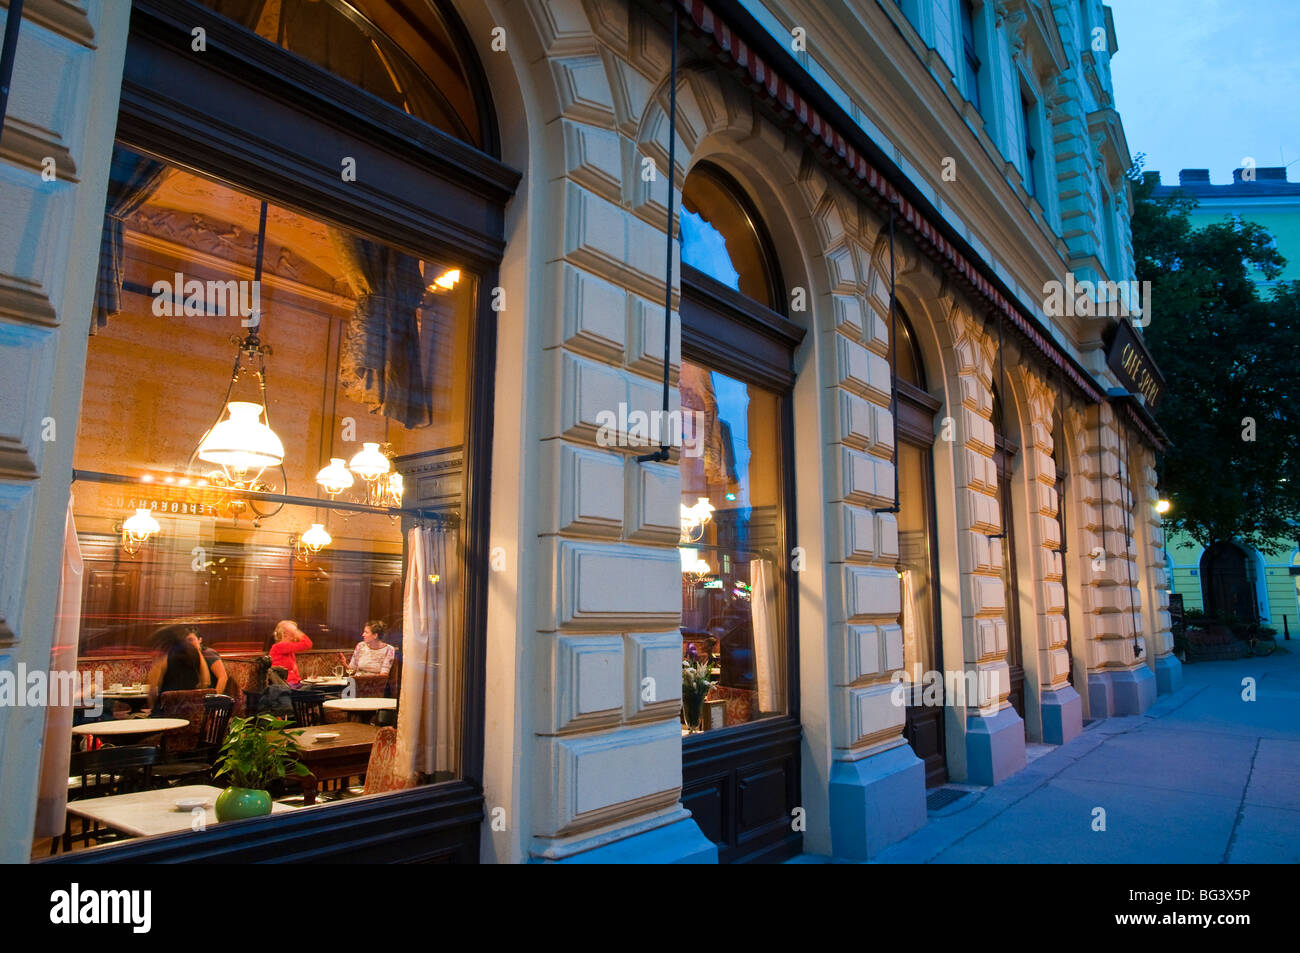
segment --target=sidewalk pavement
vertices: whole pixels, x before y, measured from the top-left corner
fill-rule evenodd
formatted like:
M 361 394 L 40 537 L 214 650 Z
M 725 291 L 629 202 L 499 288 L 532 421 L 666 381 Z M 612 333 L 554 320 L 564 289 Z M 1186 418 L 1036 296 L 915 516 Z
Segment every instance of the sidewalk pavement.
M 1300 640 L 1279 643 L 1279 650 L 1267 658 L 1195 663 L 1184 667 L 1184 687 L 1140 716 L 1115 717 L 1094 722 L 1077 738 L 1062 747 L 1030 746 L 1046 752 L 998 786 L 977 789 L 930 815 L 926 827 L 878 854 L 875 863 L 1300 863 Z M 1255 678 L 1255 701 L 1244 700 L 1243 679 Z M 833 858 L 804 855 L 791 862 L 838 862 Z

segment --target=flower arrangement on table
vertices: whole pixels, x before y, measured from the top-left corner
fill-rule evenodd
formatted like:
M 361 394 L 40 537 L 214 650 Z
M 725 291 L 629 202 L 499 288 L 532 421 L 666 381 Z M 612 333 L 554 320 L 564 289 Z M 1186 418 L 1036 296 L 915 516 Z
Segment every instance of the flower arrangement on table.
M 686 654 L 682 661 L 682 718 L 689 732 L 701 731 L 701 717 L 704 707 L 704 700 L 714 683 L 712 659 L 706 654 L 701 655 L 696 645 L 692 643 L 688 647 Z

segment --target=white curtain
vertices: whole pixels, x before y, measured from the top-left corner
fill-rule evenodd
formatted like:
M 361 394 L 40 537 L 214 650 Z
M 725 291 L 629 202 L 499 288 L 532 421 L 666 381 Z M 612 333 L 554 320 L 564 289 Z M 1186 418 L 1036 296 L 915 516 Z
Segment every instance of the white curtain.
M 396 771 L 414 784 L 420 774 L 432 775 L 438 772 L 458 772 L 460 760 L 459 706 L 460 626 L 458 617 L 459 565 L 455 550 L 456 535 L 444 528 L 414 527 L 408 531 L 402 646 L 402 670 L 397 734 Z
M 901 607 L 904 670 L 904 679 L 912 679 L 912 665 L 922 661 L 918 653 L 918 640 L 915 585 L 914 572 L 910 569 L 904 569 L 901 574 Z
M 784 712 L 784 682 L 781 676 L 780 631 L 774 574 L 776 566 L 767 560 L 758 559 L 750 561 L 750 571 L 754 656 L 759 712 Z
M 47 710 L 41 772 L 34 832 L 34 837 L 58 837 L 64 832 L 71 746 L 73 711 L 70 699 L 51 691 Z M 77 671 L 82 592 L 83 565 L 73 517 L 73 501 L 70 494 L 65 520 L 65 548 L 61 571 L 50 668 L 53 673 Z M 55 706 L 57 700 L 68 704 Z

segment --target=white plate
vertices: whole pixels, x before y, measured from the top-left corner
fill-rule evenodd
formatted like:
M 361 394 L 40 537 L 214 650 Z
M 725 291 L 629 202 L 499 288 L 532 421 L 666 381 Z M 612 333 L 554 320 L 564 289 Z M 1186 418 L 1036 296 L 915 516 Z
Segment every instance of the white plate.
M 204 798 L 184 798 L 175 801 L 175 806 L 178 811 L 188 812 L 197 809 L 205 809 L 211 806 L 211 800 Z
M 338 738 L 341 734 L 332 732 L 316 733 L 312 738 L 313 742 L 333 740 Z

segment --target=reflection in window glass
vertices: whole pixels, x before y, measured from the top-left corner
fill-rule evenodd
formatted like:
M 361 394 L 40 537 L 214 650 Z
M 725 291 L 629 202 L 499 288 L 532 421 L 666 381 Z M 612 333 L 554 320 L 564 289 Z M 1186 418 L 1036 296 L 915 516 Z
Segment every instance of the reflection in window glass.
M 900 492 L 900 505 L 897 522 L 899 540 L 900 618 L 903 633 L 904 677 L 910 681 L 938 668 L 934 619 L 934 599 L 930 529 L 930 515 L 932 509 L 929 450 L 901 440 L 897 446 Z
M 681 457 L 683 523 L 682 556 L 683 622 L 683 719 L 687 729 L 712 730 L 787 712 L 785 607 L 779 415 L 779 399 L 772 393 L 684 360 L 680 380 L 683 412 L 693 412 L 703 438 L 701 455 Z
M 460 496 L 416 502 L 416 475 L 436 471 L 458 486 L 465 439 L 470 328 L 478 291 L 476 278 L 455 263 L 418 257 L 120 148 L 114 154 L 100 275 L 75 455 L 74 522 L 85 572 L 80 611 L 79 668 L 102 676 L 102 714 L 84 708 L 63 731 L 108 742 L 119 725 L 142 710 L 188 723 L 166 732 L 166 757 L 188 753 L 210 764 L 213 752 L 199 748 L 199 731 L 216 688 L 233 700 L 232 718 L 268 710 L 287 716 L 307 733 L 338 733 L 341 738 L 308 744 L 307 765 L 319 772 L 311 791 L 291 780 L 270 793 L 291 807 L 356 791 L 370 793 L 453 776 L 459 771 L 461 638 Z M 266 219 L 261 285 L 253 284 L 262 208 Z M 343 747 L 332 762 L 322 754 L 328 745 Z M 110 796 L 91 786 L 76 797 Z M 157 734 L 130 740 L 156 746 Z
M 895 307 L 900 309 L 896 317 L 897 338 L 899 339 L 896 358 L 892 353 L 894 349 L 894 341 L 890 343 L 890 359 L 896 363 L 896 378 L 907 382 L 922 390 L 926 389 L 923 367 L 911 328 L 897 303 Z
M 708 166 L 700 166 L 687 177 L 682 196 L 681 237 L 681 261 L 769 308 L 775 308 L 774 273 L 755 223 L 728 180 Z

